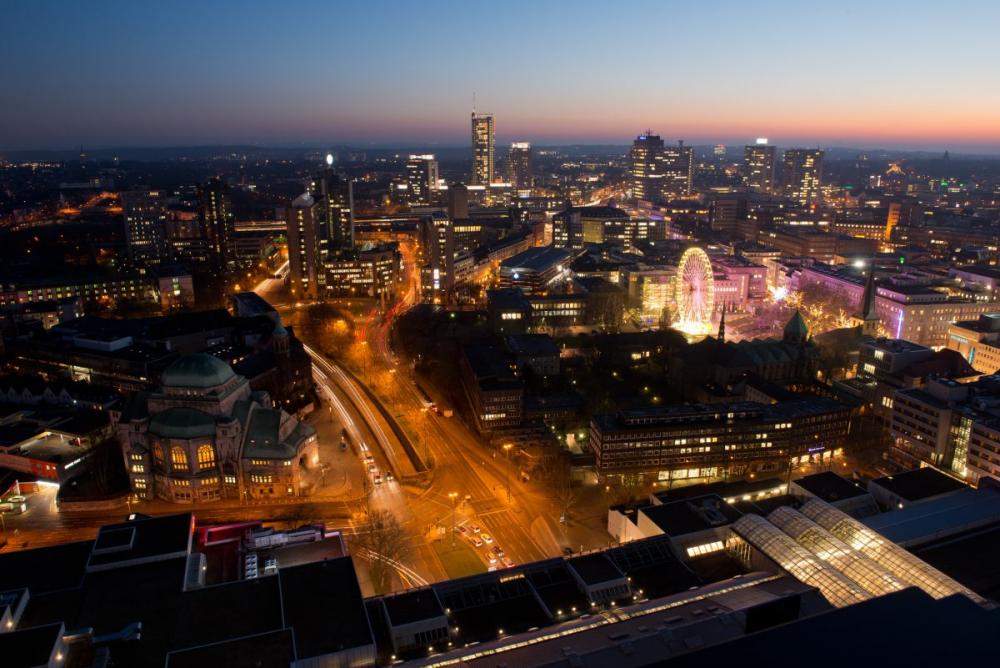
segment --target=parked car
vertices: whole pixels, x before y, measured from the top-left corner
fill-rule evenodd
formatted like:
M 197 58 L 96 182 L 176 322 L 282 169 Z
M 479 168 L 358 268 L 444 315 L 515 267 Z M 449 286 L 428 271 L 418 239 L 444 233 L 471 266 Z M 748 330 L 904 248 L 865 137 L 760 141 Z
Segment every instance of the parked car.
M 491 544 L 493 543 L 493 539 L 490 535 L 485 533 L 481 533 L 480 538 L 487 544 Z
M 504 550 L 499 546 L 497 545 L 492 548 L 492 552 L 497 556 L 499 557 L 503 557 L 505 553 Z
M 489 564 L 494 565 L 497 563 L 497 559 L 495 555 L 494 555 L 490 552 L 486 552 L 485 555 Z
M 483 542 L 477 537 L 474 536 L 470 537 L 470 541 L 474 546 L 478 548 L 483 546 Z

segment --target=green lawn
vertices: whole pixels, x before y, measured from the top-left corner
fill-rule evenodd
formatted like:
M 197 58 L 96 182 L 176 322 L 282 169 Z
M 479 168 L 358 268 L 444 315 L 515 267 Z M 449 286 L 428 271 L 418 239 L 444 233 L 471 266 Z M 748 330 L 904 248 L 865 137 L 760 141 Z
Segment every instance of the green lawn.
M 486 572 L 486 567 L 483 561 L 466 541 L 459 537 L 455 540 L 455 548 L 452 549 L 450 536 L 432 543 L 433 548 L 440 559 L 450 579 Z

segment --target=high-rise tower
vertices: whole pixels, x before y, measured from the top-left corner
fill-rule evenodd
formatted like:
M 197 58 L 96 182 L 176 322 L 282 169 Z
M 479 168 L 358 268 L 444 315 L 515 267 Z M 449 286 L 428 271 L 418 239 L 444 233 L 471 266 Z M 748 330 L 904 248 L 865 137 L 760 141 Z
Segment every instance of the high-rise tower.
M 756 144 L 745 146 L 743 166 L 744 172 L 744 183 L 749 190 L 767 194 L 774 193 L 775 157 L 775 146 L 767 144 L 767 139 L 762 138 L 757 140 Z
M 495 135 L 494 116 L 490 114 L 479 114 L 473 110 L 471 118 L 472 154 L 472 173 L 471 184 L 476 185 L 482 185 L 487 186 L 494 181 Z
M 823 171 L 823 163 L 824 151 L 817 149 L 789 149 L 784 152 L 783 163 L 783 195 L 805 206 L 819 202 L 821 196 L 820 189 Z
M 512 184 L 517 191 L 530 191 L 533 185 L 532 149 L 530 142 L 512 142 L 509 154 L 509 163 L 510 179 Z

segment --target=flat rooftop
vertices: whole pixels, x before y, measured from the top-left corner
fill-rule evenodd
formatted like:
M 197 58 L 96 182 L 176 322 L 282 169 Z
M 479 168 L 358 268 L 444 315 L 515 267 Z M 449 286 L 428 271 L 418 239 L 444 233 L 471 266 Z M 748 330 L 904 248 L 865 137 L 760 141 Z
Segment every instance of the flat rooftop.
M 928 466 L 903 473 L 886 476 L 873 480 L 868 484 L 880 487 L 905 500 L 913 502 L 959 491 L 969 487 L 965 484 Z
M 830 471 L 825 471 L 796 479 L 792 482 L 801 487 L 811 494 L 829 503 L 834 503 L 848 499 L 866 495 L 868 492 L 858 484 L 848 480 Z
M 708 529 L 727 526 L 741 517 L 741 513 L 716 494 L 707 495 L 674 501 L 660 505 L 643 507 L 639 511 L 669 536 L 676 537 Z

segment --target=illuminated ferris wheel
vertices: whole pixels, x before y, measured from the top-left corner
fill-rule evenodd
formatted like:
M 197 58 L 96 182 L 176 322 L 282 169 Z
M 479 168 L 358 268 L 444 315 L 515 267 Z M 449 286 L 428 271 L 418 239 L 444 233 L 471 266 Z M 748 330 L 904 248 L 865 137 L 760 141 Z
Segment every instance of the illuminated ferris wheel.
M 709 328 L 715 304 L 713 269 L 709 257 L 701 248 L 693 247 L 685 251 L 681 258 L 678 268 L 675 285 L 675 296 L 678 312 L 678 321 L 685 325 Z

